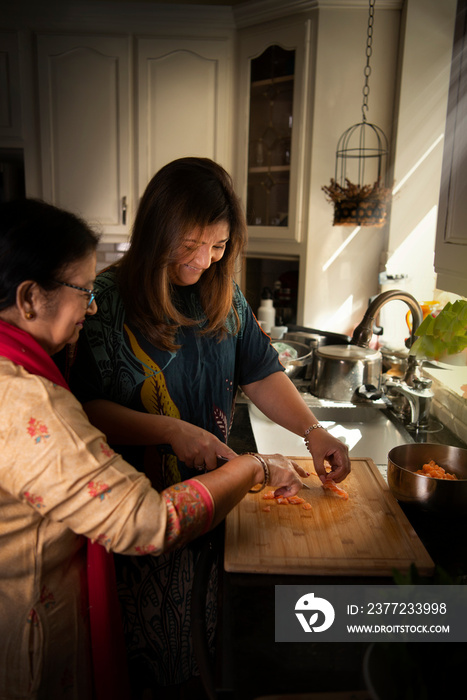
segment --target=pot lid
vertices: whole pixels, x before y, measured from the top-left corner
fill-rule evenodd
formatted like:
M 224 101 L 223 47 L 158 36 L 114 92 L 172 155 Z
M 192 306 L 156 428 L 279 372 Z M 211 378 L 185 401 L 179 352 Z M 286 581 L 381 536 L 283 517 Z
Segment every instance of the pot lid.
M 375 360 L 381 358 L 381 354 L 379 350 L 368 348 L 364 348 L 354 345 L 348 344 L 350 345 L 326 345 L 318 347 L 314 351 L 318 356 L 342 360 Z

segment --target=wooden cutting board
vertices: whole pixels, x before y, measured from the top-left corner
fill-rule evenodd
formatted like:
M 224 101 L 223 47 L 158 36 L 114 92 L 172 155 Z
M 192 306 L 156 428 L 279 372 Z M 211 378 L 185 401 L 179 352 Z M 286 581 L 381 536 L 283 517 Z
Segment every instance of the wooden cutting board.
M 392 576 L 393 568 L 406 573 L 413 562 L 421 575 L 432 575 L 434 564 L 373 461 L 369 459 L 351 460 L 352 471 L 341 485 L 349 493 L 349 500 L 344 500 L 328 490 L 324 490 L 314 470 L 312 458 L 292 457 L 311 474 L 304 480 L 313 490 L 303 489 L 298 494 L 312 505 L 312 510 L 306 510 L 300 505 L 282 505 L 263 499 L 266 489 L 258 494 L 249 494 L 227 515 L 224 565 L 227 572 L 353 576 Z M 270 504 L 270 513 L 262 510 Z

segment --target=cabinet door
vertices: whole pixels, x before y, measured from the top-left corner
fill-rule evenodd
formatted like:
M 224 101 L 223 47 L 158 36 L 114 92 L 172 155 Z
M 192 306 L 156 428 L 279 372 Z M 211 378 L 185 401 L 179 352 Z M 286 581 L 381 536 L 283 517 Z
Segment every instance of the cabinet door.
M 126 237 L 130 216 L 131 199 L 130 180 L 129 38 L 123 37 L 38 35 L 38 65 L 41 132 L 41 159 L 44 198 L 56 205 L 77 213 L 106 234 L 114 234 L 116 241 Z
M 467 0 L 459 0 L 454 39 L 454 43 L 444 149 L 435 257 L 435 269 L 438 275 L 437 286 L 442 289 L 467 297 L 467 133 L 466 129 L 467 113 Z
M 14 145 L 22 140 L 21 113 L 20 90 L 19 57 L 18 38 L 16 33 L 11 32 L 0 32 L 0 143 L 7 146 Z
M 295 52 L 273 44 L 259 57 L 251 60 L 250 99 L 250 111 L 248 145 L 247 218 L 249 226 L 287 226 L 289 213 L 291 158 L 291 141 L 293 120 L 294 72 Z
M 238 170 L 242 194 L 248 210 L 250 246 L 260 249 L 262 243 L 300 243 L 303 237 L 301 216 L 304 180 L 305 146 L 305 127 L 304 110 L 306 102 L 307 86 L 305 82 L 308 44 L 307 39 L 308 23 L 304 21 L 275 28 L 262 28 L 250 29 L 240 35 L 239 154 Z M 274 61 L 278 53 L 283 64 L 276 75 L 272 72 L 272 77 L 267 77 L 261 67 L 270 59 Z
M 232 79 L 229 73 L 229 42 L 223 39 L 159 38 L 140 38 L 138 42 L 138 142 L 139 175 L 138 190 L 140 196 L 152 176 L 165 164 L 177 158 L 187 156 L 198 156 L 211 158 L 230 170 L 231 98 L 229 85 Z

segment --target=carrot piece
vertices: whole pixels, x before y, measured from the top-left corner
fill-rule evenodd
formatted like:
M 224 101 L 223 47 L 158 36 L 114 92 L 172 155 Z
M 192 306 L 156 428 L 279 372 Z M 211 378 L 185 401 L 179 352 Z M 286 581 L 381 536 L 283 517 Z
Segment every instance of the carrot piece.
M 310 503 L 306 502 L 302 504 L 302 508 L 306 510 L 310 510 L 312 509 L 312 505 Z
M 271 507 L 270 506 L 266 506 L 261 509 L 265 512 L 269 512 L 271 511 Z
M 275 492 L 273 491 L 269 491 L 263 495 L 262 498 L 265 500 L 273 500 L 275 497 Z
M 340 487 L 331 479 L 327 479 L 323 484 L 323 488 L 328 489 L 332 491 L 342 499 L 347 500 L 349 497 L 348 493 Z
M 275 499 L 278 504 L 285 505 L 289 504 L 289 499 L 286 497 L 280 496 Z
M 438 465 L 431 459 L 428 463 L 424 464 L 422 468 L 415 471 L 415 473 L 427 476 L 433 478 L 449 480 L 457 480 L 457 476 L 455 474 L 451 474 L 445 471 L 445 469 Z
M 295 505 L 301 504 L 305 502 L 305 499 L 296 495 L 294 496 L 288 497 L 288 500 L 290 504 Z

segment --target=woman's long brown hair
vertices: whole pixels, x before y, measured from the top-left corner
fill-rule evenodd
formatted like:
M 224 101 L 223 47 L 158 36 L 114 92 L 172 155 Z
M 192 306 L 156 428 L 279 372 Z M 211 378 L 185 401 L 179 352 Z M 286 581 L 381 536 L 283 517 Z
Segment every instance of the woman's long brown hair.
M 230 236 L 223 257 L 203 273 L 198 284 L 201 305 L 207 320 L 201 332 L 221 337 L 226 330 L 226 319 L 233 312 L 238 326 L 238 317 L 232 306 L 234 270 L 236 260 L 246 244 L 247 232 L 245 216 L 229 175 L 220 165 L 209 159 L 191 157 L 174 160 L 158 171 L 148 184 L 140 202 L 133 227 L 130 247 L 117 266 L 118 284 L 129 320 L 154 344 L 161 349 L 173 351 L 177 348 L 174 340 L 178 327 L 196 324 L 199 320 L 189 319 L 176 308 L 173 296 L 173 287 L 169 277 L 169 266 L 176 261 L 184 238 L 194 230 L 222 222 L 228 222 Z

